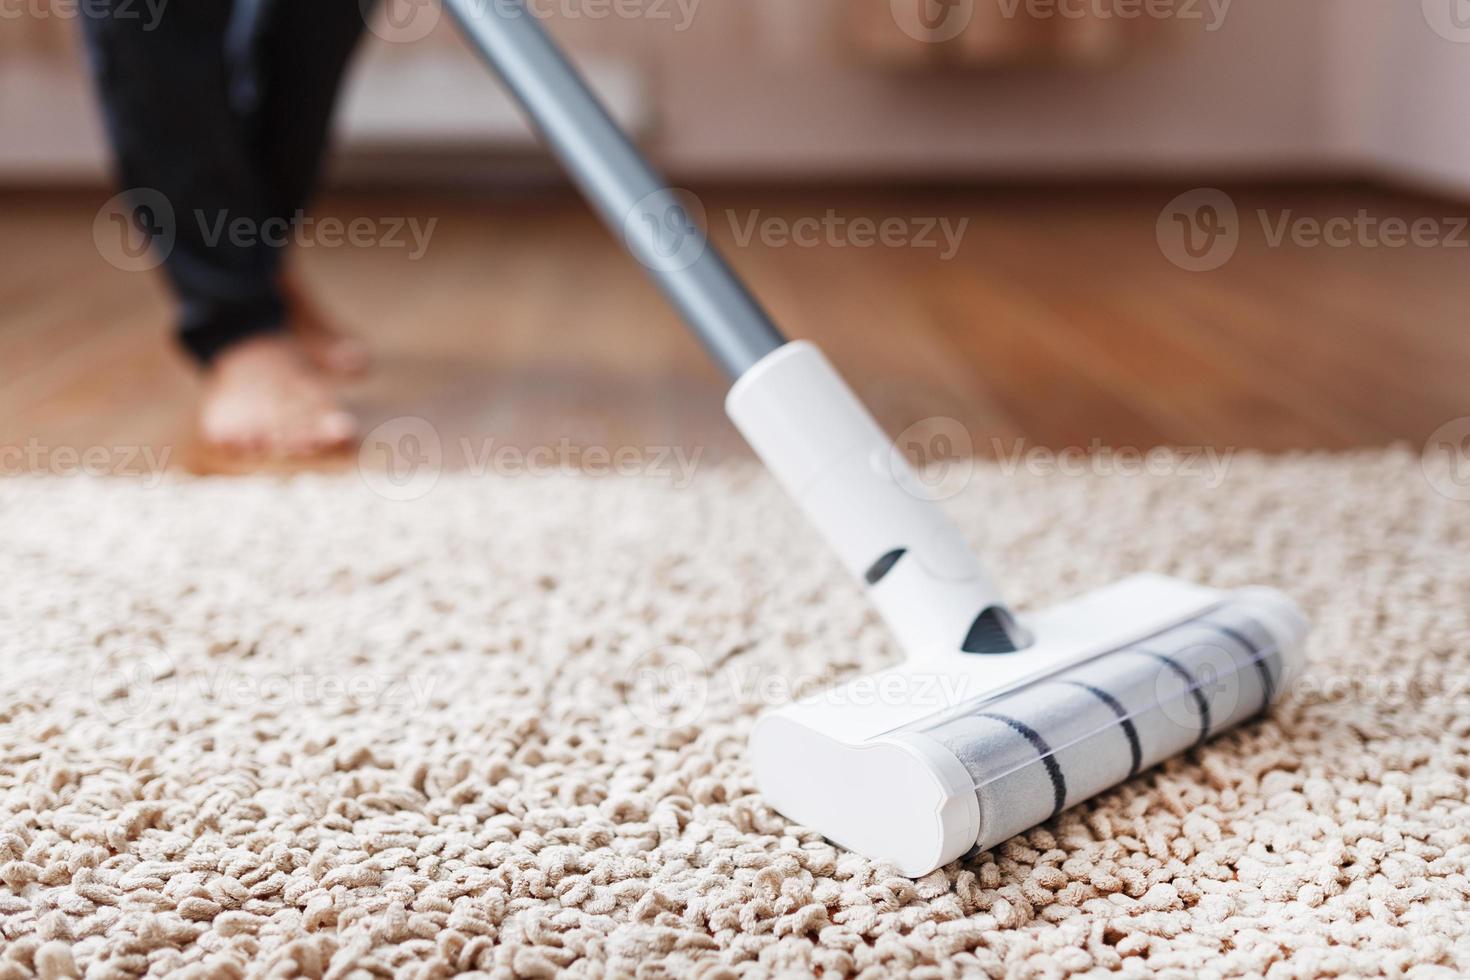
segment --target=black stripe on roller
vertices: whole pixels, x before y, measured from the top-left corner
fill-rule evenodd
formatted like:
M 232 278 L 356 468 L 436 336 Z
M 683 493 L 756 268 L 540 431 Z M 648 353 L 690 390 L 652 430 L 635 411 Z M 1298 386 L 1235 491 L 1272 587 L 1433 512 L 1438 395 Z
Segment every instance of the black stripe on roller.
M 1066 794 L 1066 783 L 1064 775 L 1049 745 L 1041 735 L 1031 728 L 1012 718 L 999 714 L 985 713 L 978 716 L 1006 725 L 1026 739 L 1040 756 L 1050 778 L 1054 795 L 1054 808 L 1048 819 L 1056 816 L 1065 808 Z
M 1212 722 L 1209 703 L 1198 680 L 1184 667 L 1169 656 L 1148 650 L 1137 650 L 1138 653 L 1154 658 L 1168 667 L 1189 685 L 1189 691 L 1195 702 L 1200 718 L 1200 733 L 1195 743 L 1196 746 L 1206 741 L 1209 737 Z
M 1067 683 L 1086 691 L 1110 708 L 1118 718 L 1122 729 L 1129 743 L 1132 760 L 1127 779 L 1131 779 L 1139 772 L 1142 762 L 1142 752 L 1141 743 L 1136 729 L 1124 705 L 1108 692 L 1092 685 L 1077 681 L 1068 681 Z
M 1275 683 L 1265 658 L 1256 644 L 1245 635 L 1231 627 L 1208 621 L 1206 625 L 1216 630 L 1228 638 L 1240 644 L 1253 659 L 1262 681 L 1264 695 L 1262 709 L 1268 708 L 1274 699 L 1275 691 Z
M 907 549 L 901 548 L 891 551 L 880 558 L 865 572 L 865 580 L 869 586 L 877 585 L 906 554 Z

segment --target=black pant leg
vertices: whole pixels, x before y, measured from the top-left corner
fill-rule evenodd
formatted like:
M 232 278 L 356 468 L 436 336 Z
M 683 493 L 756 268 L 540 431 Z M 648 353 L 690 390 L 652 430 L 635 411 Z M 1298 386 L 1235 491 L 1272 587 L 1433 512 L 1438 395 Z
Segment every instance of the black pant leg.
M 319 180 L 341 82 L 364 30 L 372 5 L 350 0 L 261 0 L 263 8 L 256 45 L 258 103 L 252 130 L 255 153 L 268 190 L 267 205 L 273 214 L 290 219 L 307 206 Z
M 257 162 L 248 151 L 246 120 L 231 102 L 232 74 L 225 55 L 225 38 L 233 8 L 232 0 L 193 0 L 172 4 L 155 20 L 134 14 L 140 5 L 104 0 L 82 5 L 84 27 L 119 177 L 126 189 L 153 189 L 169 203 L 172 215 L 151 217 L 171 221 L 174 237 L 163 267 L 182 307 L 179 330 L 182 346 L 204 363 L 238 339 L 281 328 L 285 314 L 276 285 L 279 251 L 259 239 L 269 196 Z M 245 234 L 231 234 L 230 224 L 242 219 Z

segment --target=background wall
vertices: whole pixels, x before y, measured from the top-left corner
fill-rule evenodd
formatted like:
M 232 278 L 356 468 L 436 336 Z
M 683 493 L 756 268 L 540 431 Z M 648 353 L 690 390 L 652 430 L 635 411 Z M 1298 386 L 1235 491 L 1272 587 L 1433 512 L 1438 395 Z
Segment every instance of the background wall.
M 1463 0 L 1381 3 L 1371 0 L 1346 0 L 1339 16 L 1331 17 L 1332 87 L 1331 100 L 1337 116 L 1334 127 L 1340 141 L 1333 149 L 1365 161 L 1395 179 L 1454 194 L 1470 193 L 1470 128 L 1464 102 L 1470 90 L 1470 4 Z
M 1163 19 L 1138 25 L 1144 36 L 1126 49 L 1083 65 L 1026 62 L 977 69 L 892 63 L 853 41 L 852 12 L 887 0 L 667 0 L 667 18 L 562 19 L 555 29 L 576 48 L 598 84 L 665 167 L 681 178 L 952 177 L 1264 176 L 1374 172 L 1470 194 L 1470 134 L 1460 102 L 1470 87 L 1470 46 L 1437 34 L 1426 11 L 1443 2 L 1446 16 L 1466 0 L 1384 3 L 1377 0 L 1216 0 L 1188 0 L 1198 19 Z M 424 38 L 396 44 L 375 36 L 360 69 L 347 125 L 349 154 L 390 151 L 405 176 L 456 149 L 483 163 L 499 154 L 525 154 L 532 144 L 497 90 L 480 72 L 446 23 Z M 105 157 L 69 23 L 57 20 L 22 43 L 10 43 L 0 62 L 0 180 L 92 181 L 102 177 Z
M 1160 22 L 1150 44 L 1139 47 L 1117 66 L 1083 68 L 1027 66 L 985 71 L 884 71 L 855 61 L 829 23 L 845 0 L 807 0 L 800 13 L 773 14 L 781 0 L 762 0 L 781 43 L 767 43 L 760 67 L 752 66 L 738 45 L 718 43 L 728 30 L 715 11 L 700 21 L 690 42 L 667 45 L 665 109 L 669 136 L 662 150 L 675 167 L 727 175 L 769 168 L 808 173 L 1078 174 L 1295 169 L 1321 164 L 1328 123 L 1322 79 L 1329 52 L 1320 30 L 1331 0 L 1285 3 L 1235 0 L 1221 28 L 1211 33 L 1195 22 Z

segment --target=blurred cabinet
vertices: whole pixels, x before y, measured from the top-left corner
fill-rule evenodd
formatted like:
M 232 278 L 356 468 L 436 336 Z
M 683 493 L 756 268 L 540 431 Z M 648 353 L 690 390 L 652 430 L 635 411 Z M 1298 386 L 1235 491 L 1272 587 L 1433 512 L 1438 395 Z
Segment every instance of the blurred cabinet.
M 1418 3 L 1375 0 L 1175 0 L 1149 16 L 1123 18 L 1138 0 L 626 0 L 541 3 L 557 13 L 553 27 L 625 124 L 643 139 L 659 166 L 681 180 L 975 179 L 1048 174 L 1083 180 L 1099 176 L 1405 172 L 1436 185 L 1470 188 L 1470 128 L 1459 124 L 1455 101 L 1470 76 L 1467 48 L 1431 30 Z M 348 163 L 368 181 L 501 180 L 505 166 L 545 168 L 515 110 L 430 1 L 393 0 L 433 20 L 428 33 L 375 26 L 343 113 Z M 107 155 L 78 38 L 78 0 L 0 0 L 0 183 L 102 183 Z M 636 16 L 592 16 L 588 11 L 630 9 Z
M 849 0 L 845 14 L 847 34 L 858 56 L 875 64 L 916 68 L 935 66 L 1004 66 L 1020 64 L 1085 65 L 1117 63 L 1154 33 L 1141 19 L 1124 20 L 1087 5 L 1056 0 Z

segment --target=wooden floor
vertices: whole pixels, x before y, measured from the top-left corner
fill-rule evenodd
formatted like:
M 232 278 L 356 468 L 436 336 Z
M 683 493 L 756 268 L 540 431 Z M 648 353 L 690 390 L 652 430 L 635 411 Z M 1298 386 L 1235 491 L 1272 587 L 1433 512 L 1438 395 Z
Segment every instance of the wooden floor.
M 1442 423 L 1470 413 L 1470 248 L 1271 247 L 1253 215 L 1350 216 L 1365 208 L 1377 215 L 1450 217 L 1467 208 L 1354 187 L 1235 190 L 1246 224 L 1239 253 L 1224 269 L 1189 273 L 1167 262 L 1154 238 L 1159 209 L 1182 188 L 1128 190 L 711 192 L 705 195 L 713 231 L 789 333 L 821 342 L 892 432 L 936 415 L 961 421 L 981 455 L 1015 446 L 1206 446 L 1282 450 L 1420 443 Z M 325 203 L 323 215 L 438 218 L 426 255 L 414 262 L 403 248 L 316 248 L 302 253 L 306 271 L 332 309 L 369 339 L 378 357 L 376 374 L 343 394 L 368 427 L 401 415 L 427 418 L 451 447 L 466 439 L 512 446 L 685 447 L 713 459 L 744 451 L 721 413 L 722 381 L 630 259 L 570 195 L 535 197 L 339 197 Z M 0 205 L 0 445 L 172 447 L 177 466 L 204 467 L 190 431 L 194 377 L 168 341 L 168 298 L 155 274 L 120 272 L 99 258 L 90 227 L 104 194 L 6 194 Z M 962 247 L 950 262 L 931 249 L 733 246 L 730 209 L 738 218 L 825 216 L 971 219 Z

